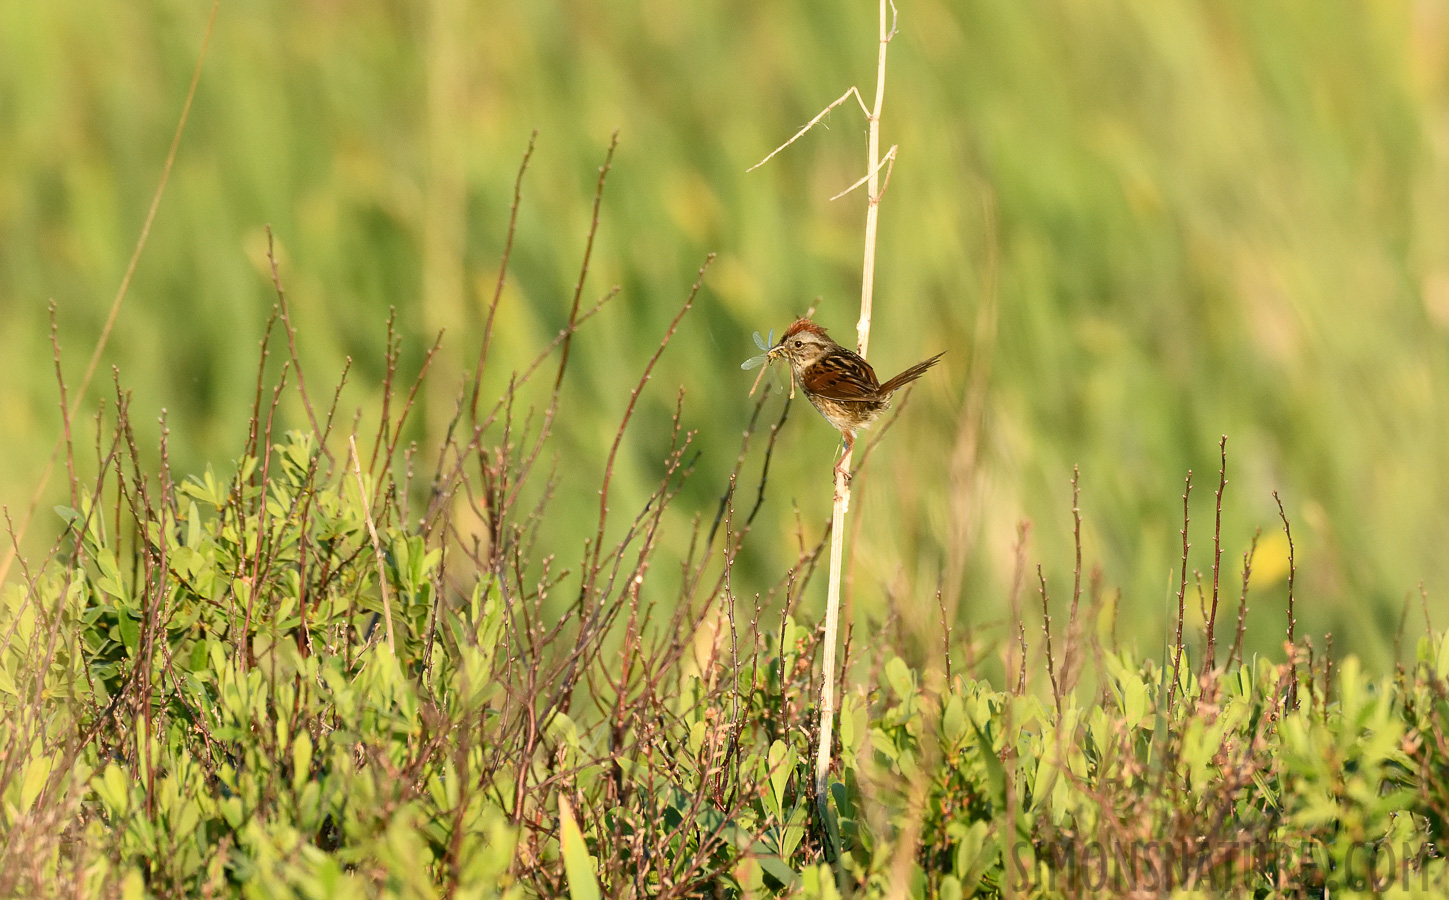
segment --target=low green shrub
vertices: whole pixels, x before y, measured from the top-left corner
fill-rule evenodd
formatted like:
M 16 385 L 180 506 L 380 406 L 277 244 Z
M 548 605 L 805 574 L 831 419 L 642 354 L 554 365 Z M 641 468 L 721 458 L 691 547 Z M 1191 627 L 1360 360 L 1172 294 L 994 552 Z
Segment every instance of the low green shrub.
M 310 427 L 282 430 L 285 370 L 266 404 L 260 375 L 248 442 L 229 471 L 176 480 L 167 462 L 164 422 L 156 465 L 139 452 L 125 393 L 118 391 L 87 487 L 75 474 L 55 550 L 0 592 L 0 896 L 108 897 L 899 897 L 1156 895 L 1180 888 L 1227 894 L 1335 896 L 1346 891 L 1442 892 L 1449 792 L 1449 639 L 1426 635 L 1411 664 L 1377 677 L 1293 634 L 1292 578 L 1285 659 L 1242 659 L 1242 618 L 1226 661 L 1215 653 L 1216 598 L 1201 649 L 1183 631 L 1187 522 L 1176 638 L 1156 662 L 1115 644 L 1103 592 L 1093 588 L 1079 617 L 1081 573 L 1056 653 L 1042 579 L 1044 639 L 1032 654 L 1018 600 L 1000 633 L 942 634 L 939 647 L 912 646 L 889 627 L 845 644 L 845 685 L 828 799 L 815 796 L 810 764 L 818 717 L 820 633 L 800 610 L 824 544 L 800 539 L 797 560 L 764 595 L 738 596 L 731 577 L 762 505 L 777 428 L 762 428 L 762 395 L 714 518 L 675 512 L 697 436 L 681 427 L 682 395 L 653 465 L 659 481 L 627 522 L 609 511 L 618 448 L 677 317 L 641 374 L 596 485 L 576 467 L 544 469 L 572 338 L 591 313 L 573 310 L 567 328 L 489 407 L 465 393 L 436 447 L 400 446 L 417 385 L 397 404 L 390 377 L 373 441 L 333 438 L 336 405 L 317 410 L 298 377 L 295 398 Z M 597 490 L 599 516 L 581 552 L 550 505 L 558 490 Z M 756 437 L 761 475 L 748 509 L 735 503 L 741 470 Z M 557 349 L 554 385 L 533 396 L 533 377 Z
M 552 481 L 529 487 L 548 423 L 520 429 L 507 398 L 439 451 L 438 475 L 410 499 L 411 456 L 394 466 L 325 451 L 327 436 L 298 429 L 272 439 L 259 413 L 256 444 L 225 478 L 212 472 L 177 483 L 166 468 L 143 475 L 123 404 L 95 486 L 60 513 L 67 526 L 60 551 L 0 595 L 1 894 L 8 896 L 502 897 L 685 896 L 1079 896 L 1190 887 L 1225 893 L 1336 895 L 1346 889 L 1442 890 L 1446 868 L 1437 851 L 1449 812 L 1449 640 L 1425 637 L 1412 664 L 1381 678 L 1324 654 L 1191 667 L 1173 647 L 1162 662 L 1138 659 L 1089 628 L 1047 663 L 1051 690 L 997 689 L 974 667 L 952 673 L 953 643 L 916 668 L 882 633 L 849 671 L 828 818 L 817 815 L 810 774 L 819 633 L 797 616 L 820 547 L 805 548 L 773 598 L 736 598 L 728 576 L 749 527 L 727 495 L 712 529 L 695 522 L 696 550 L 677 571 L 653 564 L 692 437 L 676 428 L 653 499 L 614 539 L 606 510 L 575 568 L 557 570 L 546 517 Z M 1016 622 L 1006 654 L 1025 676 L 1025 629 Z M 1069 659 L 1095 659 L 1092 688 Z

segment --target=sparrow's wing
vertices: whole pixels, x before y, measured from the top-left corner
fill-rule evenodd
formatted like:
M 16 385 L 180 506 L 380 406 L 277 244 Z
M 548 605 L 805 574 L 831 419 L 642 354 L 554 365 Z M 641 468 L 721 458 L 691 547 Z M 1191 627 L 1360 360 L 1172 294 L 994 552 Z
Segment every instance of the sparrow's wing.
M 825 356 L 802 373 L 802 385 L 808 392 L 829 399 L 841 401 L 867 401 L 876 399 L 879 392 L 879 385 L 874 371 L 866 361 L 856 354 L 846 351 Z

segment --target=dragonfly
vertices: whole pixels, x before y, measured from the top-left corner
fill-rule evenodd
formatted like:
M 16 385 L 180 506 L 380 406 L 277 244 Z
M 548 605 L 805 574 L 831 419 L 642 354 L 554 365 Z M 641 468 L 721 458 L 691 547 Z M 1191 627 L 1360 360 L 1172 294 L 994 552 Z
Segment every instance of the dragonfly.
M 762 365 L 770 359 L 770 353 L 773 343 L 773 329 L 771 329 L 768 339 L 762 337 L 758 331 L 753 332 L 753 339 L 757 348 L 764 352 L 745 361 L 740 367 L 744 370 L 752 369 Z
M 762 353 L 750 358 L 741 364 L 741 369 L 747 370 L 766 365 L 773 360 L 773 329 L 770 330 L 768 338 L 762 338 L 758 331 L 753 332 L 753 340 L 757 347 Z M 753 396 L 766 370 L 763 368 L 753 384 L 749 395 Z M 792 376 L 790 396 L 793 400 L 794 385 Z

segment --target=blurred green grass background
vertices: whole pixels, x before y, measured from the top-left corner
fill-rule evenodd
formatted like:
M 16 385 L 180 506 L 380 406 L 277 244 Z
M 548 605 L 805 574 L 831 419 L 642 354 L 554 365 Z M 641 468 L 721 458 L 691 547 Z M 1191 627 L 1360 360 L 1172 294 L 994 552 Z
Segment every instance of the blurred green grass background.
M 1434 610 L 1449 586 L 1445 384 L 1449 384 L 1449 126 L 1446 3 L 1363 4 L 1344 0 L 900 2 L 900 33 L 891 46 L 883 137 L 901 151 L 882 210 L 872 359 L 883 376 L 945 348 L 946 364 L 921 384 L 858 483 L 855 610 L 878 621 L 892 608 L 927 640 L 935 629 L 937 587 L 984 636 L 1000 638 L 1018 521 L 1033 520 L 1030 560 L 1043 562 L 1057 604 L 1071 592 L 1071 466 L 1081 464 L 1086 555 L 1123 594 L 1120 630 L 1155 652 L 1174 607 L 1183 475 L 1194 470 L 1192 565 L 1208 572 L 1218 435 L 1229 435 L 1230 481 L 1223 512 L 1225 595 L 1235 602 L 1241 553 L 1263 527 L 1248 646 L 1275 649 L 1282 640 L 1286 558 L 1271 491 L 1279 490 L 1295 529 L 1300 628 L 1382 660 L 1405 598 L 1424 584 Z M 695 2 L 359 3 L 252 1 L 222 4 L 193 113 L 159 217 L 107 352 L 145 425 L 167 408 L 173 465 L 182 473 L 231 460 L 244 440 L 260 337 L 273 302 L 263 226 L 274 227 L 313 393 L 328 397 L 347 355 L 356 361 L 344 412 L 377 403 L 387 309 L 397 307 L 409 378 L 438 329 L 448 330 L 415 438 L 437 433 L 471 364 L 501 253 L 516 167 L 533 129 L 539 130 L 485 392 L 496 392 L 566 320 L 599 164 L 614 128 L 622 133 L 584 302 L 618 283 L 623 294 L 576 342 L 557 452 L 583 480 L 561 486 L 558 502 L 590 534 L 604 454 L 634 381 L 708 250 L 720 253 L 698 305 L 657 370 L 625 449 L 614 506 L 632 512 L 658 477 L 677 385 L 703 455 L 680 508 L 711 518 L 748 416 L 750 331 L 778 329 L 819 299 L 819 318 L 843 342 L 854 340 L 864 196 L 827 199 L 864 173 L 864 120 L 852 105 L 756 173 L 744 171 L 853 83 L 868 94 L 874 81 L 876 4 Z M 0 5 L 0 236 L 0 499 L 18 517 L 60 430 L 45 307 L 56 300 L 68 379 L 78 380 L 119 282 L 158 177 L 204 31 L 209 4 L 166 0 L 111 6 L 55 0 Z M 834 433 L 798 402 L 774 457 L 768 503 L 735 587 L 744 596 L 774 579 L 795 552 L 795 505 L 813 542 L 828 516 Z M 27 539 L 36 553 L 60 526 L 44 511 Z M 42 510 L 66 496 L 58 474 Z M 752 497 L 760 443 L 744 474 Z M 89 405 L 112 391 L 102 376 Z

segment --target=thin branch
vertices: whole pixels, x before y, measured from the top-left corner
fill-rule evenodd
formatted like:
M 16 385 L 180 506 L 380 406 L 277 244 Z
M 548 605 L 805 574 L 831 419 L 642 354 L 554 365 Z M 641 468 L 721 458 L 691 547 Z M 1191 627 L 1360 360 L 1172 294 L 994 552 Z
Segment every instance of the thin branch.
M 1207 619 L 1207 649 L 1204 662 L 1204 674 L 1215 667 L 1216 661 L 1215 655 L 1216 651 L 1215 633 L 1220 594 L 1220 568 L 1222 551 L 1221 536 L 1222 502 L 1227 483 L 1226 470 L 1226 435 L 1221 435 L 1220 440 L 1220 472 L 1219 485 L 1216 494 L 1214 541 L 1214 559 L 1212 575 L 1212 595 L 1211 606 Z
M 857 88 L 853 85 L 839 98 L 826 107 L 804 126 L 791 138 L 776 148 L 759 162 L 747 169 L 747 173 L 762 166 L 772 158 L 781 152 L 809 131 L 833 110 L 842 104 L 853 95 L 868 118 L 871 112 L 866 106 Z
M 374 551 L 383 606 L 387 643 L 390 653 L 396 653 L 389 591 L 382 548 L 375 526 L 368 494 L 362 474 L 354 436 L 349 436 L 350 453 L 366 524 Z
M 885 184 L 881 189 L 882 194 L 888 185 L 897 151 L 897 145 L 893 145 L 875 167 L 853 184 L 830 198 L 832 202 L 846 196 L 866 183 L 880 172 L 882 167 L 886 168 Z
M 1294 605 L 1294 592 L 1296 569 L 1294 544 L 1291 532 L 1291 527 L 1278 492 L 1274 491 L 1273 496 L 1278 507 L 1289 549 L 1289 559 L 1287 613 L 1287 639 L 1291 678 L 1288 699 L 1294 709 L 1298 707 L 1297 690 L 1298 679 L 1297 670 L 1297 650 L 1295 636 L 1296 621 Z
M 608 515 L 609 491 L 616 459 L 624 432 L 631 418 L 640 394 L 652 375 L 652 370 L 673 337 L 683 318 L 691 308 L 703 283 L 704 276 L 715 257 L 715 253 L 709 253 L 698 271 L 697 279 L 691 288 L 684 304 L 670 323 L 657 348 L 646 364 L 644 371 L 632 392 L 623 417 L 615 434 L 606 462 L 603 479 L 599 493 L 599 520 L 593 548 L 592 568 L 581 586 L 581 602 L 594 587 L 593 578 L 598 570 L 604 531 Z
M 1056 673 L 1053 655 L 1051 632 L 1051 618 L 1049 608 L 1048 596 L 1042 566 L 1038 564 L 1039 591 L 1042 603 L 1043 625 L 1045 644 L 1046 662 L 1054 700 L 1059 722 L 1062 715 L 1062 692 Z
M 1245 631 L 1245 620 L 1247 608 L 1247 601 L 1252 569 L 1252 561 L 1255 555 L 1258 541 L 1261 535 L 1261 529 L 1257 529 L 1251 541 L 1250 548 L 1244 553 L 1243 560 L 1242 580 L 1234 642 L 1230 650 L 1226 665 L 1231 666 L 1235 658 L 1240 665 L 1242 661 L 1242 644 Z
M 516 176 L 508 226 L 493 297 L 490 303 L 475 369 L 473 386 L 470 404 L 470 418 L 476 424 L 479 394 L 484 365 L 490 345 L 495 315 L 501 299 L 516 231 L 523 179 L 534 151 L 538 135 L 536 128 L 531 135 Z
M 618 145 L 619 133 L 616 129 L 611 137 L 611 141 L 604 162 L 600 167 L 593 203 L 592 217 L 580 268 L 571 304 L 567 333 L 563 341 L 559 365 L 554 386 L 554 404 L 557 398 L 569 357 L 572 336 L 578 316 L 581 296 L 588 272 L 595 240 L 599 228 L 601 203 L 605 184 L 612 165 L 612 160 Z
M 1182 543 L 1181 558 L 1181 577 L 1177 599 L 1178 603 L 1173 682 L 1169 690 L 1167 707 L 1170 712 L 1180 678 L 1183 649 L 1183 629 L 1185 613 L 1185 602 L 1189 544 L 1188 538 L 1189 522 L 1189 500 L 1191 487 L 1192 471 L 1189 470 L 1186 477 L 1185 488 L 1183 496 L 1183 526 L 1181 532 Z

